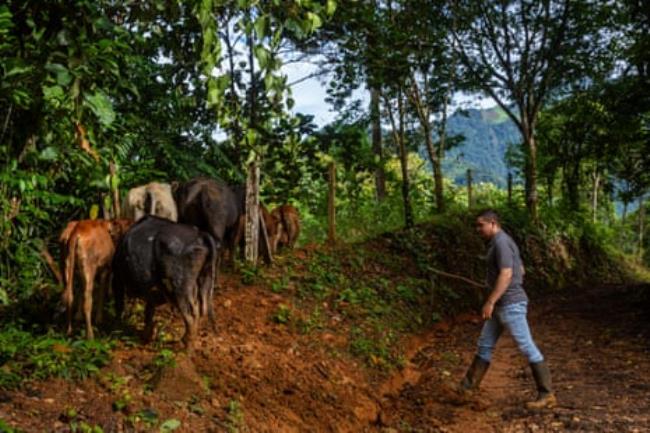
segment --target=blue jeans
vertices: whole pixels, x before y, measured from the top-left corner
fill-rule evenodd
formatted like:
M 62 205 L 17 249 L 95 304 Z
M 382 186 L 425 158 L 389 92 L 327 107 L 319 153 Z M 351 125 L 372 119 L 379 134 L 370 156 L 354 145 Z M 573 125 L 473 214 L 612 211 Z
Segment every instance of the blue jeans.
M 544 357 L 535 344 L 530 331 L 527 320 L 527 302 L 519 302 L 512 304 L 495 308 L 491 319 L 485 321 L 478 341 L 478 350 L 477 355 L 483 360 L 487 362 L 491 361 L 492 354 L 498 340 L 504 329 L 508 330 L 514 339 L 519 349 L 526 357 L 530 363 L 537 363 L 543 361 Z

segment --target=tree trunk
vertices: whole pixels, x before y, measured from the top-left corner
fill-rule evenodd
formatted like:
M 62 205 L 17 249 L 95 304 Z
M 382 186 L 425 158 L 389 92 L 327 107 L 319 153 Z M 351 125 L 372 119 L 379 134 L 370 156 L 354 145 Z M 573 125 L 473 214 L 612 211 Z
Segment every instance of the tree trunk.
M 402 193 L 404 208 L 405 226 L 411 228 L 414 224 L 413 215 L 409 196 L 410 184 L 408 173 L 408 154 L 406 146 L 404 130 L 404 119 L 405 113 L 403 101 L 403 92 L 400 90 L 397 97 L 398 104 L 399 126 L 397 123 L 390 102 L 387 98 L 385 102 L 391 124 L 394 143 L 398 150 L 402 175 Z
M 402 91 L 398 93 L 399 129 L 399 139 L 400 157 L 402 176 L 402 192 L 404 205 L 405 223 L 406 227 L 409 228 L 414 226 L 413 214 L 410 199 L 410 181 L 408 173 L 408 151 L 406 145 L 404 128 L 405 116 L 405 111 Z
M 597 223 L 598 196 L 598 194 L 600 179 L 600 174 L 597 167 L 595 167 L 592 178 L 593 181 L 592 186 L 592 199 L 593 223 Z
M 233 113 L 230 126 L 234 139 L 234 159 L 233 164 L 239 169 L 242 163 L 241 152 L 242 138 L 243 134 L 239 119 L 239 100 L 236 88 L 236 73 L 234 61 L 234 48 L 230 39 L 229 25 L 225 25 L 226 45 L 228 57 L 230 83 L 230 95 L 227 100 Z
M 112 192 L 113 210 L 113 214 L 114 218 L 121 218 L 120 198 L 118 185 L 118 181 L 116 179 L 117 174 L 116 171 L 116 166 L 113 160 L 109 164 L 109 171 L 110 175 L 109 180 L 109 187 Z
M 440 126 L 438 133 L 439 137 L 439 143 L 437 149 L 437 154 L 436 163 L 434 167 L 435 185 L 435 191 L 437 207 L 439 213 L 444 213 L 446 208 L 444 200 L 444 177 L 442 171 L 442 162 L 444 158 L 446 142 L 447 111 L 451 88 L 445 97 L 442 110 L 442 116 Z M 455 72 L 452 68 L 452 76 L 451 80 L 452 84 L 455 76 Z
M 643 259 L 644 228 L 645 212 L 645 206 L 643 196 L 639 197 L 638 223 L 638 244 L 637 251 L 638 259 L 641 260 Z
M 254 40 L 254 35 L 253 30 L 247 35 L 249 52 L 248 53 L 250 84 L 250 103 L 249 122 L 248 129 L 257 130 L 257 118 L 256 83 L 254 61 L 255 63 L 254 52 L 255 45 Z M 250 10 L 247 11 L 249 21 L 251 20 Z M 255 143 L 247 143 L 251 146 Z
M 530 217 L 535 225 L 539 221 L 538 208 L 537 181 L 537 152 L 536 144 L 532 129 L 526 125 L 524 125 L 524 143 L 526 150 L 525 177 L 526 206 Z
M 335 203 L 336 185 L 336 167 L 334 162 L 330 162 L 329 167 L 328 186 L 329 184 L 328 195 L 328 243 L 335 243 L 336 241 Z
M 422 100 L 419 88 L 414 77 L 411 78 L 413 82 L 409 96 L 418 116 L 425 140 L 426 149 L 431 163 L 434 177 L 434 192 L 436 200 L 436 208 L 439 213 L 444 212 L 443 179 L 441 163 L 443 153 L 442 148 L 444 145 L 444 138 L 441 138 L 440 144 L 436 150 L 433 140 L 430 121 L 430 113 L 429 109 Z M 444 127 L 437 132 L 444 134 Z M 446 114 L 446 104 L 444 111 Z M 442 118 L 446 118 L 445 113 Z
M 382 137 L 380 111 L 380 91 L 375 87 L 370 88 L 371 98 L 371 103 L 370 112 L 372 127 L 372 142 L 373 152 L 379 164 L 375 170 L 376 197 L 379 202 L 384 199 L 386 195 L 386 185 L 382 145 Z

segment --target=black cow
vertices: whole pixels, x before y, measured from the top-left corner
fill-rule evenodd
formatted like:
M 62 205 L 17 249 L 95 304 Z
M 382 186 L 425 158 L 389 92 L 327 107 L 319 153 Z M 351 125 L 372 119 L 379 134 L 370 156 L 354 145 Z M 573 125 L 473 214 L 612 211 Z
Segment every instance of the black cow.
M 199 231 L 196 227 L 177 223 L 153 216 L 147 216 L 131 227 L 124 236 L 119 244 L 113 260 L 113 288 L 116 298 L 116 312 L 119 320 L 124 308 L 124 295 L 146 299 L 145 318 L 145 340 L 150 341 L 153 336 L 154 328 L 153 318 L 156 306 L 169 302 L 173 303 L 182 315 L 185 325 L 184 343 L 189 349 L 197 332 L 199 317 L 207 314 L 213 329 L 216 329 L 212 300 L 217 270 L 218 243 L 207 233 Z
M 224 248 L 229 250 L 232 259 L 234 249 L 238 243 L 239 232 L 238 228 L 240 217 L 245 211 L 245 186 L 231 187 L 209 178 L 201 177 L 189 181 L 179 186 L 175 196 L 177 203 L 179 215 L 179 222 L 195 225 L 213 236 Z

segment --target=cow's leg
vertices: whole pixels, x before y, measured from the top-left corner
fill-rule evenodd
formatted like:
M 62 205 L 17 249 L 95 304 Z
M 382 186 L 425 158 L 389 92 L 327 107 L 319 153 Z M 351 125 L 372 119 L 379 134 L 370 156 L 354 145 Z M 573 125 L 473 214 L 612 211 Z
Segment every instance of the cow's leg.
M 153 339 L 154 329 L 154 322 L 153 320 L 157 303 L 153 299 L 149 299 L 146 301 L 145 314 L 145 326 L 143 336 L 145 342 L 148 343 Z
M 159 305 L 166 303 L 165 294 L 160 290 L 155 290 L 155 287 L 149 295 L 146 301 L 145 312 L 145 320 L 144 339 L 146 343 L 151 342 L 154 336 L 155 325 L 154 320 L 155 308 Z
M 196 287 L 187 287 L 180 296 L 175 297 L 177 298 L 176 304 L 183 318 L 185 326 L 185 333 L 182 338 L 183 343 L 188 350 L 192 350 L 192 343 L 197 333 L 198 328 L 199 308 Z
M 74 302 L 73 293 L 73 282 L 74 276 L 70 279 L 70 283 L 66 282 L 66 287 L 64 291 L 62 296 L 62 300 L 66 309 L 66 333 L 69 337 L 72 333 L 72 319 L 74 311 L 73 307 Z
M 115 299 L 115 319 L 119 322 L 122 318 L 124 309 L 125 297 L 125 289 L 124 284 L 120 276 L 119 272 L 113 272 L 112 281 L 112 287 L 113 295 Z
M 245 227 L 246 219 L 245 214 L 241 214 L 238 220 L 234 231 L 226 232 L 225 244 L 230 253 L 229 262 L 234 269 L 235 251 L 237 250 L 239 253 L 240 260 L 244 261 L 245 255 L 245 244 L 244 240 L 245 234 Z
M 288 245 L 289 249 L 293 249 L 297 240 L 298 234 L 300 229 L 299 228 L 297 221 L 296 221 L 292 218 L 291 217 L 289 221 L 288 240 Z
M 203 315 L 207 314 L 211 328 L 215 333 L 217 330 L 216 320 L 215 318 L 213 302 L 214 288 L 217 284 L 217 280 L 219 261 L 219 257 L 217 252 L 216 266 L 215 266 L 214 272 L 206 272 L 208 275 L 204 275 L 200 282 L 201 288 L 199 292 L 202 308 L 200 314 Z
M 62 296 L 62 300 L 66 308 L 66 314 L 67 324 L 66 331 L 67 335 L 72 335 L 72 320 L 74 312 L 74 289 L 75 267 L 75 263 L 78 238 L 76 236 L 71 239 L 67 248 L 67 255 L 65 259 L 65 288 Z
M 93 286 L 96 269 L 92 267 L 83 266 L 83 283 L 84 287 L 83 296 L 84 303 L 83 304 L 83 309 L 86 326 L 86 338 L 92 340 L 94 336 L 92 327 L 92 316 L 93 294 Z
M 93 297 L 95 301 L 95 323 L 100 325 L 103 321 L 103 315 L 106 298 L 108 292 L 109 272 L 108 268 L 104 268 L 99 272 L 98 281 L 95 290 L 96 292 Z

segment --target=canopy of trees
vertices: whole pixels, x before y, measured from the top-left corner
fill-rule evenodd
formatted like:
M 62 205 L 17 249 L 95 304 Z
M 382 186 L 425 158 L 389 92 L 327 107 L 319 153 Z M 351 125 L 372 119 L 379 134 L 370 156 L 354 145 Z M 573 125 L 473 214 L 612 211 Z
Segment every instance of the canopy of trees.
M 407 225 L 464 202 L 464 192 L 448 180 L 447 168 L 458 178 L 455 162 L 445 158 L 449 149 L 463 140 L 449 133 L 448 120 L 462 95 L 490 96 L 517 128 L 520 138 L 509 151 L 509 162 L 524 182 L 523 201 L 533 222 L 554 208 L 566 215 L 583 213 L 595 222 L 613 217 L 615 200 L 627 205 L 645 197 L 650 186 L 650 10 L 643 1 L 511 0 L 494 1 L 368 0 L 341 3 L 334 0 L 190 0 L 176 1 L 7 0 L 0 7 L 0 304 L 16 296 L 27 296 L 50 278 L 40 253 L 54 244 L 63 221 L 91 216 L 110 216 L 112 192 L 154 180 L 181 181 L 202 174 L 233 183 L 244 181 L 247 164 L 255 159 L 261 164 L 263 200 L 276 203 L 294 201 L 316 228 L 326 215 L 327 163 L 335 161 L 338 168 L 338 209 L 358 221 L 358 212 L 384 216 L 382 222 Z M 316 126 L 311 116 L 295 112 L 292 90 L 283 66 L 296 61 L 318 64 L 317 78 L 329 89 L 328 103 L 340 114 L 333 124 Z M 357 88 L 368 92 L 365 101 L 353 100 Z

